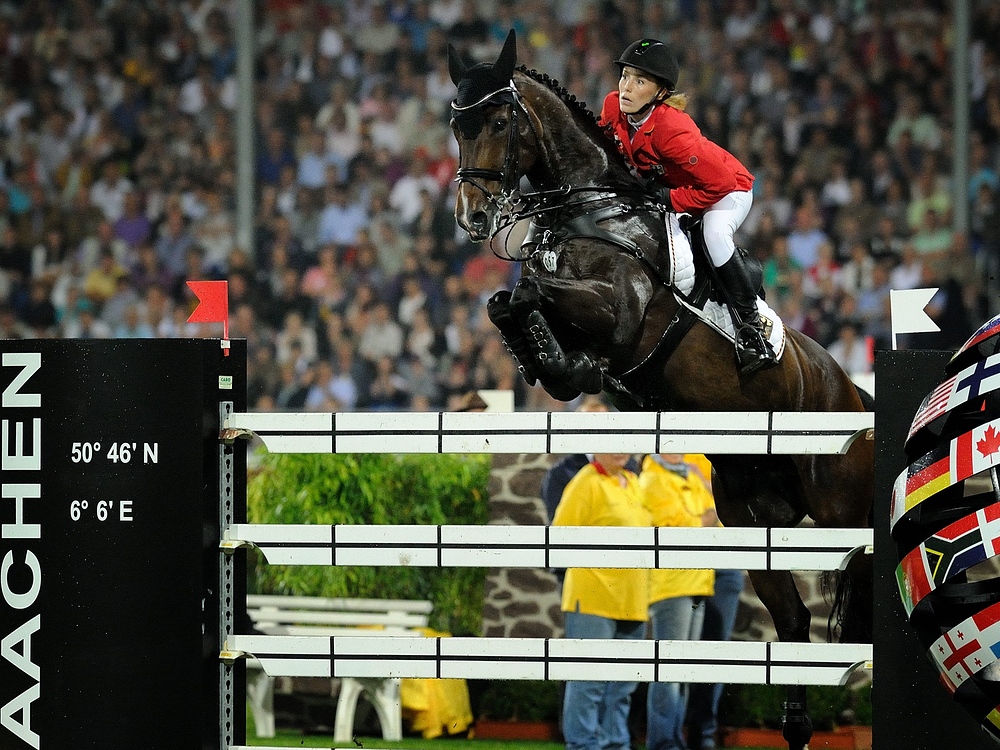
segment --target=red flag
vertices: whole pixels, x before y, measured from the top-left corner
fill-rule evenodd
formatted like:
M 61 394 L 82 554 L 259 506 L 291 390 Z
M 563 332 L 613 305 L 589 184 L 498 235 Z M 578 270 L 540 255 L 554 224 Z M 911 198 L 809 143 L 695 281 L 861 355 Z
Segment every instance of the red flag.
M 228 281 L 188 281 L 186 282 L 200 302 L 186 322 L 210 323 L 221 322 L 224 328 L 223 336 L 225 353 L 228 357 Z

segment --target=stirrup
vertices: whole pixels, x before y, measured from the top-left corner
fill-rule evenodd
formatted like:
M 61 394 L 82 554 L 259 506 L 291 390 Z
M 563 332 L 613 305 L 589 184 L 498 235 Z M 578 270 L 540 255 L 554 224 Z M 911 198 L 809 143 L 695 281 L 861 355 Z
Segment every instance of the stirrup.
M 743 325 L 736 331 L 735 341 L 737 365 L 741 375 L 749 376 L 766 369 L 776 366 L 778 362 L 777 357 L 771 344 L 764 336 L 759 328 L 749 325 Z

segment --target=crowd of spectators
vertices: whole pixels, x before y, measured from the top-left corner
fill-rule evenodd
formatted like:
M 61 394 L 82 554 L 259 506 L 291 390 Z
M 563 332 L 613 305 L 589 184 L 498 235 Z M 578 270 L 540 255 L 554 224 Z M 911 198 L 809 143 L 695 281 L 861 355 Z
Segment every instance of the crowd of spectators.
M 251 248 L 235 244 L 235 0 L 8 0 L 0 3 L 0 337 L 156 337 L 220 334 L 185 322 L 194 302 L 184 281 L 222 277 L 230 281 L 231 336 L 248 339 L 251 409 L 447 409 L 471 389 L 511 388 L 520 407 L 552 409 L 541 389 L 526 389 L 484 312 L 485 298 L 517 277 L 518 269 L 458 232 L 452 215 L 457 148 L 448 126 L 448 104 L 455 94 L 444 52 L 449 41 L 471 59 L 494 59 L 509 28 L 517 29 L 519 61 L 550 75 L 595 107 L 617 83 L 616 55 L 632 40 L 649 35 L 673 43 L 682 64 L 680 88 L 690 96 L 689 111 L 706 134 L 730 150 L 756 175 L 754 206 L 737 239 L 763 262 L 768 299 L 788 324 L 813 336 L 853 372 L 871 370 L 871 347 L 889 347 L 888 289 L 940 286 L 930 310 L 944 330 L 913 343 L 946 348 L 961 344 L 975 324 L 997 312 L 997 259 L 1000 255 L 1000 2 L 974 3 L 970 184 L 952 190 L 951 29 L 946 0 L 484 0 L 257 0 L 255 109 L 257 197 Z M 969 201 L 970 231 L 951 231 L 955 195 Z

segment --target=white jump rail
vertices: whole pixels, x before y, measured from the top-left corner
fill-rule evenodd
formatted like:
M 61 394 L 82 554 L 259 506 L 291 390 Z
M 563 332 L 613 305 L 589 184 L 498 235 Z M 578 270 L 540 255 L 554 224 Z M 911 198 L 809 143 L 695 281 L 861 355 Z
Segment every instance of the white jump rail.
M 731 568 L 747 570 L 833 570 L 841 567 L 850 554 L 873 545 L 873 529 L 783 528 L 595 527 L 468 525 L 322 525 L 233 524 L 221 546 L 228 551 L 247 544 L 259 548 L 269 564 L 343 566 L 563 568 L 580 567 L 623 568 Z
M 624 412 L 620 413 L 548 412 L 488 413 L 430 412 L 326 413 L 233 413 L 224 422 L 221 438 L 227 441 L 253 433 L 273 453 L 573 453 L 593 451 L 641 453 L 684 452 L 726 454 L 785 454 L 844 453 L 858 436 L 869 436 L 874 426 L 874 413 L 806 412 Z
M 229 635 L 220 656 L 224 663 L 252 655 L 271 676 L 456 678 L 526 680 L 588 680 L 597 672 L 608 680 L 796 685 L 843 685 L 857 667 L 872 668 L 872 644 L 600 640 L 495 638 L 434 638 L 399 636 Z M 631 413 L 524 412 L 518 413 L 230 413 L 219 436 L 225 442 L 256 435 L 271 453 L 577 453 L 595 451 L 639 453 L 688 452 L 724 454 L 844 454 L 857 438 L 873 439 L 874 413 L 781 412 Z M 873 532 L 869 529 L 765 528 L 623 528 L 523 526 L 383 526 L 230 524 L 224 531 L 221 549 L 228 554 L 248 544 L 258 547 L 270 564 L 454 567 L 538 567 L 733 568 L 751 570 L 829 570 L 839 568 L 858 550 L 871 551 Z M 229 750 L 250 750 L 249 746 L 232 746 Z
M 872 659 L 872 644 L 784 643 L 780 642 L 636 640 L 460 637 L 352 636 L 290 636 L 234 635 L 227 640 L 222 657 L 226 661 L 253 654 L 267 673 L 277 676 L 439 678 L 481 679 L 486 675 L 501 680 L 588 680 L 598 673 L 603 680 L 800 685 L 843 685 L 858 666 L 868 666 Z

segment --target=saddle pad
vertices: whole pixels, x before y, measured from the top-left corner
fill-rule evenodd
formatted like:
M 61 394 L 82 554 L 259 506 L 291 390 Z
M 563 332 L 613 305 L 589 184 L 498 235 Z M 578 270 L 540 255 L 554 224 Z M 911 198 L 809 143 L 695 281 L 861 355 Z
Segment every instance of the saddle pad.
M 730 314 L 728 305 L 718 303 L 710 299 L 705 304 L 704 309 L 700 309 L 683 301 L 679 300 L 683 304 L 705 323 L 713 328 L 731 342 L 735 342 L 735 328 Z M 782 356 L 785 345 L 785 332 L 784 325 L 777 313 L 758 297 L 757 304 L 760 315 L 773 323 L 769 339 L 778 359 Z

